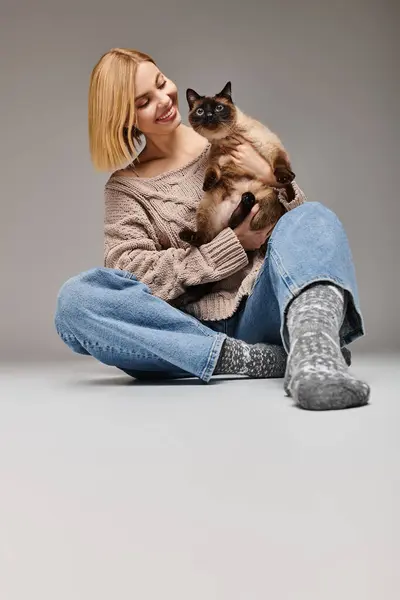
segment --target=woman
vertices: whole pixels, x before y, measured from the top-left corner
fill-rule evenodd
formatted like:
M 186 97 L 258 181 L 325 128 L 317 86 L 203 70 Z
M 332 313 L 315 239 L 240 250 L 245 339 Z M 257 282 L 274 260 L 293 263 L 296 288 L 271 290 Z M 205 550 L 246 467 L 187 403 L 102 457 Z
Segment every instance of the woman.
M 89 354 L 106 364 L 115 366 L 137 378 L 148 378 L 196 376 L 207 382 L 215 374 L 240 374 L 252 377 L 285 377 L 284 388 L 300 407 L 317 410 L 346 408 L 367 404 L 369 397 L 369 386 L 350 375 L 341 348 L 364 334 L 351 255 L 344 229 L 332 212 L 318 203 L 307 203 L 297 184 L 291 197 L 280 191 L 280 198 L 287 211 L 272 231 L 253 232 L 249 226 L 258 206 L 235 231 L 228 227 L 209 243 L 199 248 L 191 247 L 180 240 L 179 233 L 183 228 L 193 226 L 197 204 L 202 194 L 202 186 L 209 145 L 205 139 L 181 123 L 176 86 L 160 70 L 148 55 L 133 50 L 113 49 L 103 56 L 93 70 L 89 96 L 89 137 L 93 163 L 99 170 L 114 171 L 105 187 L 105 268 L 96 268 L 72 278 L 64 284 L 59 294 L 55 322 L 58 333 L 70 348 L 79 354 Z M 249 144 L 239 143 L 233 152 L 234 160 L 270 185 L 277 185 L 271 169 Z M 171 304 L 191 286 L 211 282 L 215 283 L 211 293 L 181 311 Z M 268 250 L 265 260 L 258 250 L 269 236 Z M 146 144 L 138 160 L 136 146 L 144 137 Z

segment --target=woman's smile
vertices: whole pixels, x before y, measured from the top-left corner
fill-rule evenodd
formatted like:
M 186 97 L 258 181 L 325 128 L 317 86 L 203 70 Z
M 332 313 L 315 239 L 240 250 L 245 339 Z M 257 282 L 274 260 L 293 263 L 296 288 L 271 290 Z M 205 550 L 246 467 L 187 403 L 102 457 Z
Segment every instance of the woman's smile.
M 170 104 L 172 105 L 159 117 L 156 120 L 157 123 L 161 123 L 170 122 L 176 118 L 177 112 L 176 106 L 174 104 Z

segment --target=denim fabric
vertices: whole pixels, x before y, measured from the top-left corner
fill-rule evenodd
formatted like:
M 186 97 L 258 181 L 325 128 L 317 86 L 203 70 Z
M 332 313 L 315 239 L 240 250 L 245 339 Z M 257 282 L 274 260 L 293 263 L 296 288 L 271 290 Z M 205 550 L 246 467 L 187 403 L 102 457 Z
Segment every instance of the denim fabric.
M 115 366 L 136 378 L 170 378 L 196 376 L 206 382 L 210 380 L 216 365 L 223 342 L 227 335 L 250 343 L 265 342 L 283 345 L 289 352 L 289 341 L 285 321 L 285 314 L 292 299 L 308 286 L 316 282 L 332 282 L 346 291 L 346 309 L 341 330 L 341 345 L 347 345 L 365 333 L 360 308 L 354 266 L 346 234 L 337 216 L 321 204 L 308 202 L 286 213 L 277 224 L 269 241 L 266 257 L 250 296 L 243 300 L 233 317 L 221 321 L 201 322 L 152 295 L 148 287 L 137 280 L 134 275 L 125 271 L 103 268 L 92 269 L 70 279 L 63 285 L 58 296 L 55 323 L 58 334 L 73 351 L 92 356 L 105 364 Z

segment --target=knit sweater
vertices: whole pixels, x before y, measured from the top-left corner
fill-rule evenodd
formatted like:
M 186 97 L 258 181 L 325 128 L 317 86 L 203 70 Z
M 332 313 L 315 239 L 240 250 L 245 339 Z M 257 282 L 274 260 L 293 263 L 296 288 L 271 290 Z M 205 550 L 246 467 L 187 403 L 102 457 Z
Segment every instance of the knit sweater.
M 227 227 L 210 242 L 198 248 L 192 247 L 180 239 L 179 232 L 186 227 L 195 228 L 197 206 L 203 194 L 202 188 L 209 149 L 209 144 L 199 156 L 180 168 L 152 177 L 131 177 L 115 173 L 108 180 L 105 187 L 105 218 L 104 263 L 106 267 L 125 270 L 135 275 L 137 279 L 147 285 L 153 294 L 168 302 L 184 294 L 187 287 L 204 283 L 215 282 L 211 292 L 199 300 L 186 306 L 185 311 L 197 318 L 206 321 L 225 319 L 233 315 L 242 299 L 249 295 L 263 260 L 261 253 L 246 253 L 233 230 Z M 304 195 L 295 183 L 295 197 L 289 204 L 284 193 L 280 192 L 280 199 L 287 211 L 306 201 Z

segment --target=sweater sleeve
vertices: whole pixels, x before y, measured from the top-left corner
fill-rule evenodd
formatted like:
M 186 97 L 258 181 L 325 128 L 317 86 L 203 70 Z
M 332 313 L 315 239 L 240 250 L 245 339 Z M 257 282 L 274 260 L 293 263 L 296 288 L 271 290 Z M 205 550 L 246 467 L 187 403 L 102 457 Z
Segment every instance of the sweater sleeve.
M 130 201 L 130 214 L 116 210 L 115 204 L 119 199 L 113 193 L 113 209 L 105 214 L 105 254 L 104 263 L 106 267 L 120 269 L 130 272 L 149 287 L 153 294 L 167 301 L 173 300 L 185 292 L 187 287 L 205 283 L 219 281 L 228 277 L 245 267 L 248 263 L 247 255 L 232 229 L 226 228 L 210 242 L 200 247 L 174 248 L 162 249 L 160 242 L 155 234 L 153 226 L 143 208 L 137 203 Z
M 283 188 L 278 189 L 278 194 L 280 202 L 283 204 L 287 211 L 291 210 L 299 206 L 307 201 L 307 199 L 304 193 L 297 184 L 296 182 L 292 182 L 291 186 L 293 191 L 289 193 Z

